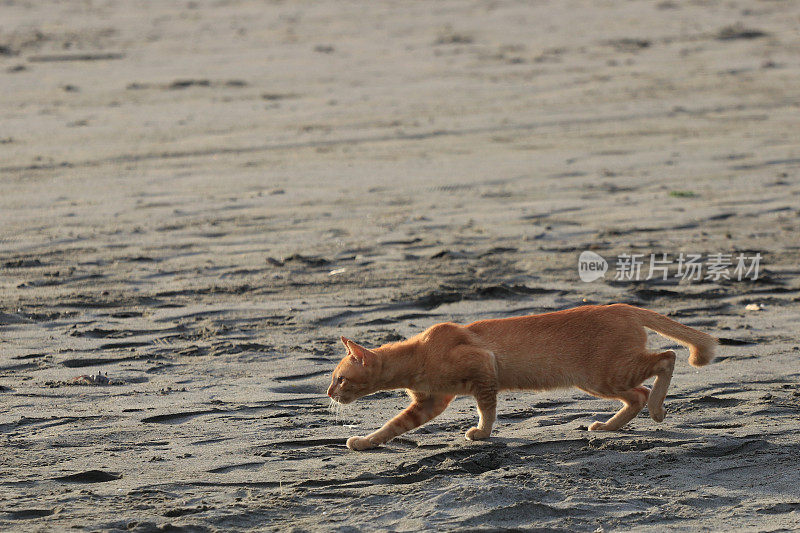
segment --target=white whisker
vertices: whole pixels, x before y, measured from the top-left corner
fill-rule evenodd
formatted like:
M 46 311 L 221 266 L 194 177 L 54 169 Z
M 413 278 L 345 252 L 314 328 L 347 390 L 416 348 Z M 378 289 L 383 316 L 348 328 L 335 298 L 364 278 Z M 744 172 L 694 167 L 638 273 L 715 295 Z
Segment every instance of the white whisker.
M 334 415 L 334 421 L 338 424 L 341 405 L 333 398 L 331 398 L 328 408 L 329 412 Z
M 331 397 L 328 407 L 328 411 L 333 415 L 335 424 L 339 425 L 339 424 L 350 427 L 355 427 L 357 426 L 350 423 L 354 421 L 350 415 L 351 407 L 350 405 L 340 403 L 337 399 Z

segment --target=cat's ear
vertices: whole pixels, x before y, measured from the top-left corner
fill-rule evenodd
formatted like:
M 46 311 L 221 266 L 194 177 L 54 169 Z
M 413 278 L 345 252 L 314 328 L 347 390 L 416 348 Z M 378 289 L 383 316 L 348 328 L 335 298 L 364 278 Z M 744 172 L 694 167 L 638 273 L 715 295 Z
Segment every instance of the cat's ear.
M 352 351 L 350 347 L 351 344 L 355 344 L 351 340 L 343 336 L 341 336 L 341 340 L 347 351 L 348 356 L 349 355 L 353 352 Z
M 349 355 L 355 359 L 364 366 L 368 366 L 374 362 L 375 354 L 367 349 L 348 339 L 342 336 L 341 339 L 347 350 Z

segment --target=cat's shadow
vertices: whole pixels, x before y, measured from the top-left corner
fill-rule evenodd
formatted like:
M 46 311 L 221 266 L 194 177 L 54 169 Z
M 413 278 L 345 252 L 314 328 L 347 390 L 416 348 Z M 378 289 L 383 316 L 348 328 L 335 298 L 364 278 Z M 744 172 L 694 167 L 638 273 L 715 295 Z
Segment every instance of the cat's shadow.
M 597 453 L 604 451 L 631 452 L 647 450 L 655 448 L 675 448 L 687 445 L 688 449 L 705 444 L 708 436 L 691 430 L 674 430 L 660 428 L 656 430 L 646 430 L 627 429 L 613 432 L 593 432 L 583 429 L 577 429 L 568 433 L 555 434 L 550 438 L 544 434 L 538 439 L 497 435 L 483 441 L 471 441 L 461 438 L 450 441 L 430 440 L 430 434 L 423 434 L 417 438 L 401 437 L 394 439 L 391 443 L 375 449 L 375 452 L 394 455 L 399 454 L 407 454 L 410 450 L 427 451 L 438 454 L 446 454 L 450 452 L 460 455 L 473 448 L 477 454 L 483 451 L 507 449 L 516 450 L 526 455 L 542 455 L 583 451 Z

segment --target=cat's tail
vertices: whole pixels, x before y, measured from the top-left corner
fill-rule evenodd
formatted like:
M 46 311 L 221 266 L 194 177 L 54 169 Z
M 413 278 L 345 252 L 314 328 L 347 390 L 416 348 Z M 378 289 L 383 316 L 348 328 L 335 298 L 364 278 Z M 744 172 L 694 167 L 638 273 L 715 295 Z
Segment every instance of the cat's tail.
M 710 363 L 715 358 L 715 348 L 718 343 L 717 339 L 705 333 L 679 323 L 653 311 L 634 307 L 642 325 L 654 331 L 663 336 L 690 348 L 689 363 L 695 367 L 701 367 Z

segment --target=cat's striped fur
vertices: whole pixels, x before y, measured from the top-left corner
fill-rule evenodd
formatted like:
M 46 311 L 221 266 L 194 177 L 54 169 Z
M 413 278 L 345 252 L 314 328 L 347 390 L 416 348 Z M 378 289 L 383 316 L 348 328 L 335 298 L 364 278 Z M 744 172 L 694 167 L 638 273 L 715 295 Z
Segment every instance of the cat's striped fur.
M 465 433 L 468 440 L 489 438 L 495 418 L 497 394 L 504 390 L 541 390 L 575 386 L 597 397 L 619 399 L 623 404 L 622 409 L 606 422 L 593 422 L 589 430 L 616 430 L 631 420 L 647 404 L 651 418 L 661 423 L 665 415 L 663 404 L 673 371 L 676 353 L 671 350 L 655 353 L 647 351 L 645 327 L 689 347 L 692 366 L 703 366 L 713 359 L 717 339 L 651 311 L 623 304 L 603 306 L 589 305 L 562 311 L 514 318 L 483 320 L 464 326 L 451 323 L 438 324 L 407 340 L 369 350 L 342 336 L 348 353 L 334 370 L 328 396 L 344 405 L 376 391 L 405 388 L 412 400 L 410 406 L 367 437 L 352 437 L 347 442 L 349 449 L 360 450 L 375 447 L 438 416 L 457 395 L 472 395 L 478 403 L 479 423 Z M 656 377 L 652 391 L 641 384 L 650 377 Z

